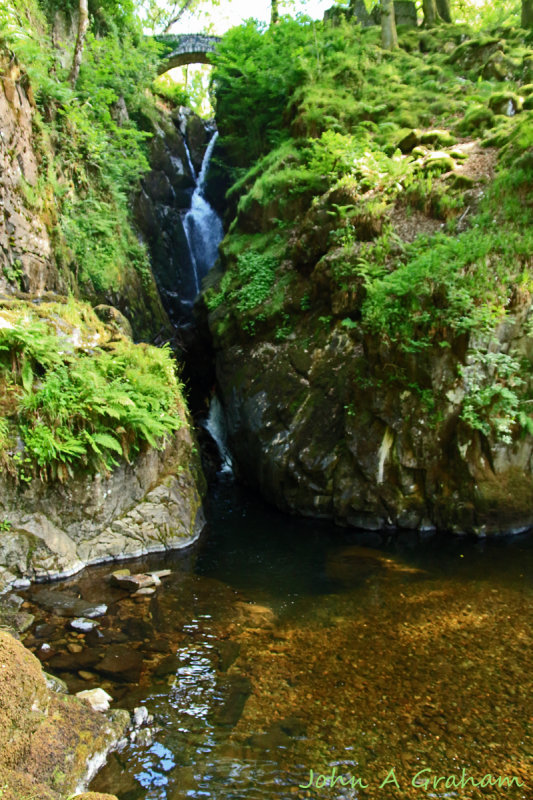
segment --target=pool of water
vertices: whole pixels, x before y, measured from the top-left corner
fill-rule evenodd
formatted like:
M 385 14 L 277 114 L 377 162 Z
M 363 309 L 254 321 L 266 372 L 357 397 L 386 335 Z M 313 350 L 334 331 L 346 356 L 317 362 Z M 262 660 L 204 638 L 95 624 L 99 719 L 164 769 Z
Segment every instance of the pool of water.
M 211 497 L 210 527 L 199 543 L 189 551 L 127 563 L 132 572 L 166 568 L 172 570 L 152 597 L 134 598 L 108 583 L 116 564 L 93 568 L 52 588 L 66 594 L 109 605 L 98 632 L 83 634 L 69 630 L 67 618 L 33 605 L 38 620 L 26 640 L 51 670 L 65 679 L 73 691 L 102 685 L 120 708 L 146 707 L 152 719 L 129 745 L 113 756 L 92 783 L 91 790 L 116 794 L 122 800 L 181 800 L 187 798 L 266 800 L 297 798 L 418 798 L 533 797 L 531 767 L 533 538 L 527 535 L 495 541 L 473 541 L 454 537 L 354 532 L 280 515 L 234 485 L 220 484 Z M 108 652 L 114 652 L 126 671 L 114 673 L 102 668 Z M 32 605 L 36 597 L 35 587 L 27 595 Z

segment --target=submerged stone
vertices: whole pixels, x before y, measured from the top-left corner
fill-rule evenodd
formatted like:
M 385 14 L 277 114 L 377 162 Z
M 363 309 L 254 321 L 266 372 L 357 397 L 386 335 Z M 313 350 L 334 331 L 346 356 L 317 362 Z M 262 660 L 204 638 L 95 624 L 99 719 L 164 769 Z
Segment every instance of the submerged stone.
M 139 680 L 143 665 L 143 657 L 139 652 L 128 647 L 119 644 L 117 645 L 110 645 L 106 650 L 103 659 L 94 666 L 98 672 L 120 681 L 135 683 Z

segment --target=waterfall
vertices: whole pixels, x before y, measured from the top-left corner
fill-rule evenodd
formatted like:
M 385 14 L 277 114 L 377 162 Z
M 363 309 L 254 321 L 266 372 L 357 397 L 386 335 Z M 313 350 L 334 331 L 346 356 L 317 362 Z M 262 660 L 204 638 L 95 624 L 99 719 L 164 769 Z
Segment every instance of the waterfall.
M 199 293 L 202 280 L 214 264 L 218 255 L 218 247 L 223 237 L 223 229 L 221 220 L 204 196 L 205 183 L 210 160 L 219 132 L 215 132 L 209 143 L 205 153 L 191 202 L 191 206 L 184 219 L 184 229 L 189 248 L 190 258 L 193 271 L 196 294 Z
M 206 429 L 216 444 L 221 458 L 221 473 L 233 475 L 233 462 L 227 445 L 226 436 L 226 424 L 224 411 L 221 403 L 217 395 L 213 395 L 210 405 L 208 418 L 204 424 Z

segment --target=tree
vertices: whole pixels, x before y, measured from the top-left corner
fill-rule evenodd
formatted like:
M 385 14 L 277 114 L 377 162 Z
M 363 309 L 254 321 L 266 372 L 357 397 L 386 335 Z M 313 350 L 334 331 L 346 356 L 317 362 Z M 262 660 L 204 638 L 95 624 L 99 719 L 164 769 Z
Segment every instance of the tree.
M 168 33 L 171 27 L 180 20 L 185 13 L 189 10 L 194 3 L 194 0 L 185 0 L 185 2 L 180 2 L 177 0 L 169 11 L 169 14 L 164 28 L 162 32 L 164 33 Z
M 143 11 L 145 25 L 151 29 L 154 33 L 160 33 L 167 34 L 173 26 L 181 20 L 186 13 L 197 12 L 205 5 L 211 7 L 219 4 L 219 0 L 209 0 L 209 3 L 199 0 L 138 0 L 139 4 Z
M 436 0 L 423 0 L 424 23 L 426 27 L 431 27 L 435 25 L 437 21 L 437 13 Z
M 450 5 L 450 0 L 436 0 L 436 3 L 438 14 L 443 21 L 447 23 L 451 23 L 452 21 Z
M 79 0 L 79 12 L 78 29 L 72 65 L 69 77 L 70 85 L 74 88 L 78 78 L 83 55 L 83 51 L 86 35 L 89 25 L 88 4 L 88 0 Z
M 523 28 L 533 28 L 533 0 L 522 0 L 521 17 L 521 24 Z
M 393 0 L 382 0 L 381 5 L 381 36 L 383 48 L 390 50 L 398 49 L 398 43 Z

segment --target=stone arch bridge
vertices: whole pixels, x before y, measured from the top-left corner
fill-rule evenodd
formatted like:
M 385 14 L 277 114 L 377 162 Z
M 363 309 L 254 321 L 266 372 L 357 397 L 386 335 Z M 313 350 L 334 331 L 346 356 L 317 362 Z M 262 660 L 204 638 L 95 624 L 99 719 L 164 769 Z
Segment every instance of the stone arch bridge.
M 158 36 L 156 39 L 167 47 L 167 53 L 163 56 L 159 68 L 159 75 L 176 67 L 192 63 L 211 63 L 211 57 L 215 50 L 217 43 L 221 41 L 221 37 L 207 35 L 205 34 L 185 34 L 181 35 L 170 35 Z

